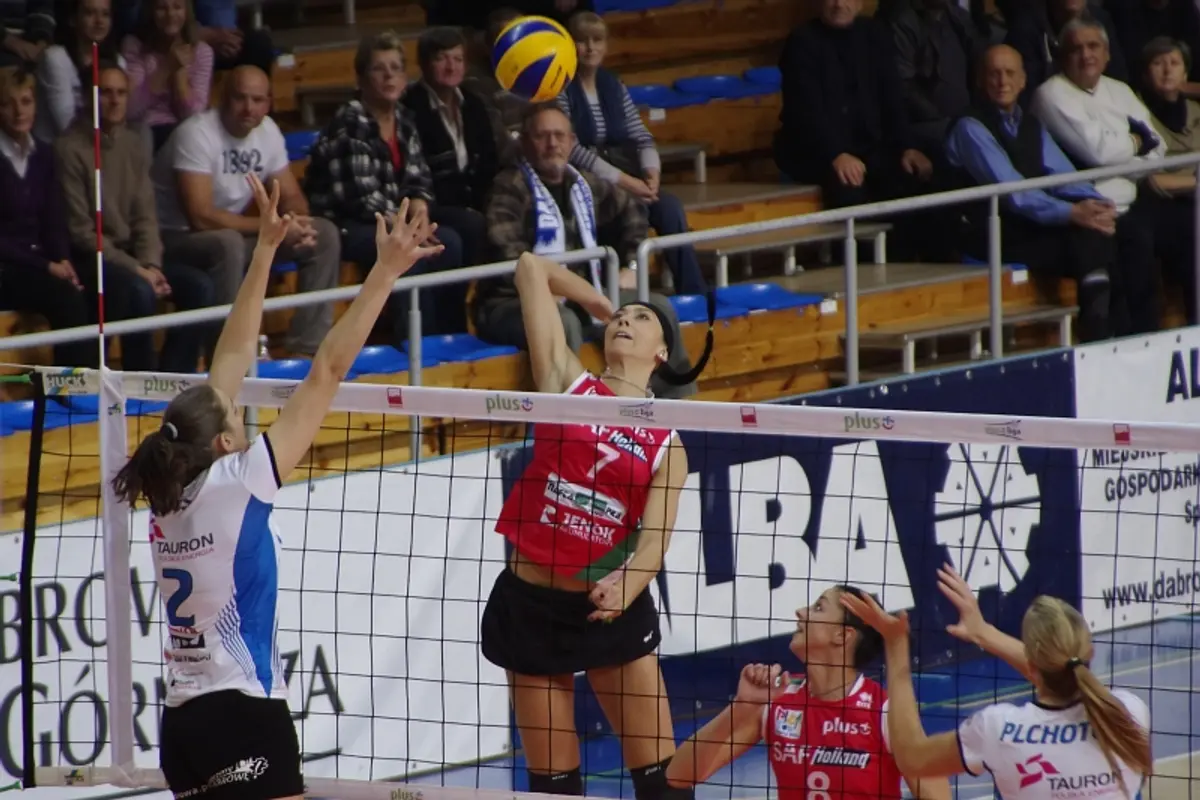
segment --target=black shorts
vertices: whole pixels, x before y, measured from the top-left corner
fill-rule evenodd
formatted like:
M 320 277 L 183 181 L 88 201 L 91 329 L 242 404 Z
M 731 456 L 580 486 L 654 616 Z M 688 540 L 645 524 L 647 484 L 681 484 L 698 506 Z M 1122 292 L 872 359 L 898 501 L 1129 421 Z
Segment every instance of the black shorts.
M 286 700 L 255 698 L 232 689 L 195 697 L 178 707 L 166 707 L 163 714 L 160 765 L 170 789 L 177 798 L 194 798 L 198 800 L 270 800 L 304 794 L 299 742 Z
M 587 620 L 595 608 L 586 593 L 564 591 L 527 583 L 505 568 L 499 575 L 488 599 L 481 622 L 482 655 L 492 664 L 520 675 L 543 676 L 568 674 L 629 663 L 656 651 L 661 641 L 658 614 L 648 588 L 641 593 L 624 612 L 610 622 Z

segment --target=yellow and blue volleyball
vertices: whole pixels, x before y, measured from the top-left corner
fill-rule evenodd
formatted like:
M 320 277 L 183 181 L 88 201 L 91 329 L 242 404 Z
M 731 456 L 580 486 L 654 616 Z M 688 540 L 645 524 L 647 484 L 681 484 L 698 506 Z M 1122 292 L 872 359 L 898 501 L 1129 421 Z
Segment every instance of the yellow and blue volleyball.
M 572 36 L 561 24 L 549 18 L 538 16 L 525 16 L 515 20 L 505 27 L 498 36 L 493 48 L 493 66 L 496 78 L 504 89 L 528 101 L 541 102 L 552 100 L 561 93 L 575 76 L 577 65 L 576 46 Z

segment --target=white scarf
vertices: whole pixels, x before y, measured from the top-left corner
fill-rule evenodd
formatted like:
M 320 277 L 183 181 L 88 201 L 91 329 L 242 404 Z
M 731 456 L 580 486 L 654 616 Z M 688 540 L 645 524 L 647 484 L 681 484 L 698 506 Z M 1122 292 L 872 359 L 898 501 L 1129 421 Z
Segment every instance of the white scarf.
M 561 211 L 556 201 L 540 178 L 527 161 L 522 160 L 520 165 L 532 194 L 535 217 L 535 239 L 533 252 L 538 255 L 553 255 L 566 253 L 566 225 Z M 569 198 L 583 249 L 589 249 L 597 247 L 594 199 L 590 188 L 580 173 L 568 165 L 566 178 L 571 181 Z M 597 258 L 589 262 L 592 282 L 597 291 L 603 294 L 605 290 L 601 278 L 601 264 Z

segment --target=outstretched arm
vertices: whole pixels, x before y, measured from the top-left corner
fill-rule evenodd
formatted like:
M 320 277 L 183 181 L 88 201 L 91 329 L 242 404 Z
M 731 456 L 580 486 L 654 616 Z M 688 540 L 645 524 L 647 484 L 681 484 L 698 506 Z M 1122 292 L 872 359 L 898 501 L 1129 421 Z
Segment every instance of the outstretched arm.
M 928 737 L 923 728 L 912 680 L 907 613 L 901 612 L 894 616 L 886 612 L 869 596 L 862 598 L 845 593 L 841 598 L 842 605 L 850 612 L 878 631 L 884 639 L 888 681 L 888 705 L 887 722 L 890 742 L 897 766 L 915 793 L 921 785 L 921 797 L 928 797 L 924 779 L 955 775 L 965 771 L 956 736 L 953 732 Z
M 688 788 L 704 782 L 723 767 L 737 759 L 762 739 L 764 716 L 772 698 L 786 688 L 789 678 L 778 665 L 750 664 L 743 669 L 735 698 L 721 713 L 679 746 L 668 767 L 666 776 L 668 784 L 675 788 Z
M 959 613 L 959 622 L 947 627 L 947 631 L 956 637 L 973 644 L 1006 662 L 1027 679 L 1032 675 L 1023 644 L 1020 640 L 1006 634 L 984 620 L 973 592 L 964 579 L 950 565 L 944 565 L 938 572 L 939 589 L 956 608 Z
M 608 300 L 598 293 L 591 284 L 555 262 L 528 252 L 520 256 L 514 278 L 520 298 L 520 304 L 534 380 L 539 392 L 557 393 L 564 391 L 583 370 L 581 363 L 568 346 L 557 304 L 556 296 L 578 303 L 603 322 L 608 320 L 614 310 Z
M 310 447 L 331 404 L 336 391 L 365 342 L 386 302 L 396 280 L 422 258 L 436 255 L 443 246 L 424 247 L 436 227 L 428 224 L 423 217 L 408 221 L 408 202 L 406 198 L 401 204 L 390 233 L 383 215 L 377 215 L 377 260 L 350 307 L 325 338 L 314 358 L 310 372 L 286 404 L 268 432 L 279 476 L 282 481 L 301 460 Z
M 236 399 L 249 369 L 256 358 L 263 311 L 263 304 L 271 267 L 282 239 L 277 226 L 282 222 L 284 234 L 290 220 L 287 216 L 280 218 L 277 213 L 281 187 L 273 181 L 269 195 L 257 175 L 252 173 L 248 178 L 261 214 L 259 233 L 250 266 L 239 289 L 231 311 L 224 324 L 210 365 L 208 383 L 224 392 L 230 399 Z

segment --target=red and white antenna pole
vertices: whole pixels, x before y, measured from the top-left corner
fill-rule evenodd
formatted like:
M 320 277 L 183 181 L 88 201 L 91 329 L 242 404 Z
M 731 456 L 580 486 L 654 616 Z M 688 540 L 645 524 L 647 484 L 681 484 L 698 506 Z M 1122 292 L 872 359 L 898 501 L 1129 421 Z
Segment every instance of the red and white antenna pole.
M 95 200 L 96 260 L 98 332 L 99 362 L 101 370 L 106 369 L 106 352 L 104 331 L 105 317 L 103 241 L 102 224 L 102 172 L 101 149 L 100 96 L 99 80 L 100 72 L 98 43 L 92 42 L 92 104 L 94 151 L 94 188 Z

